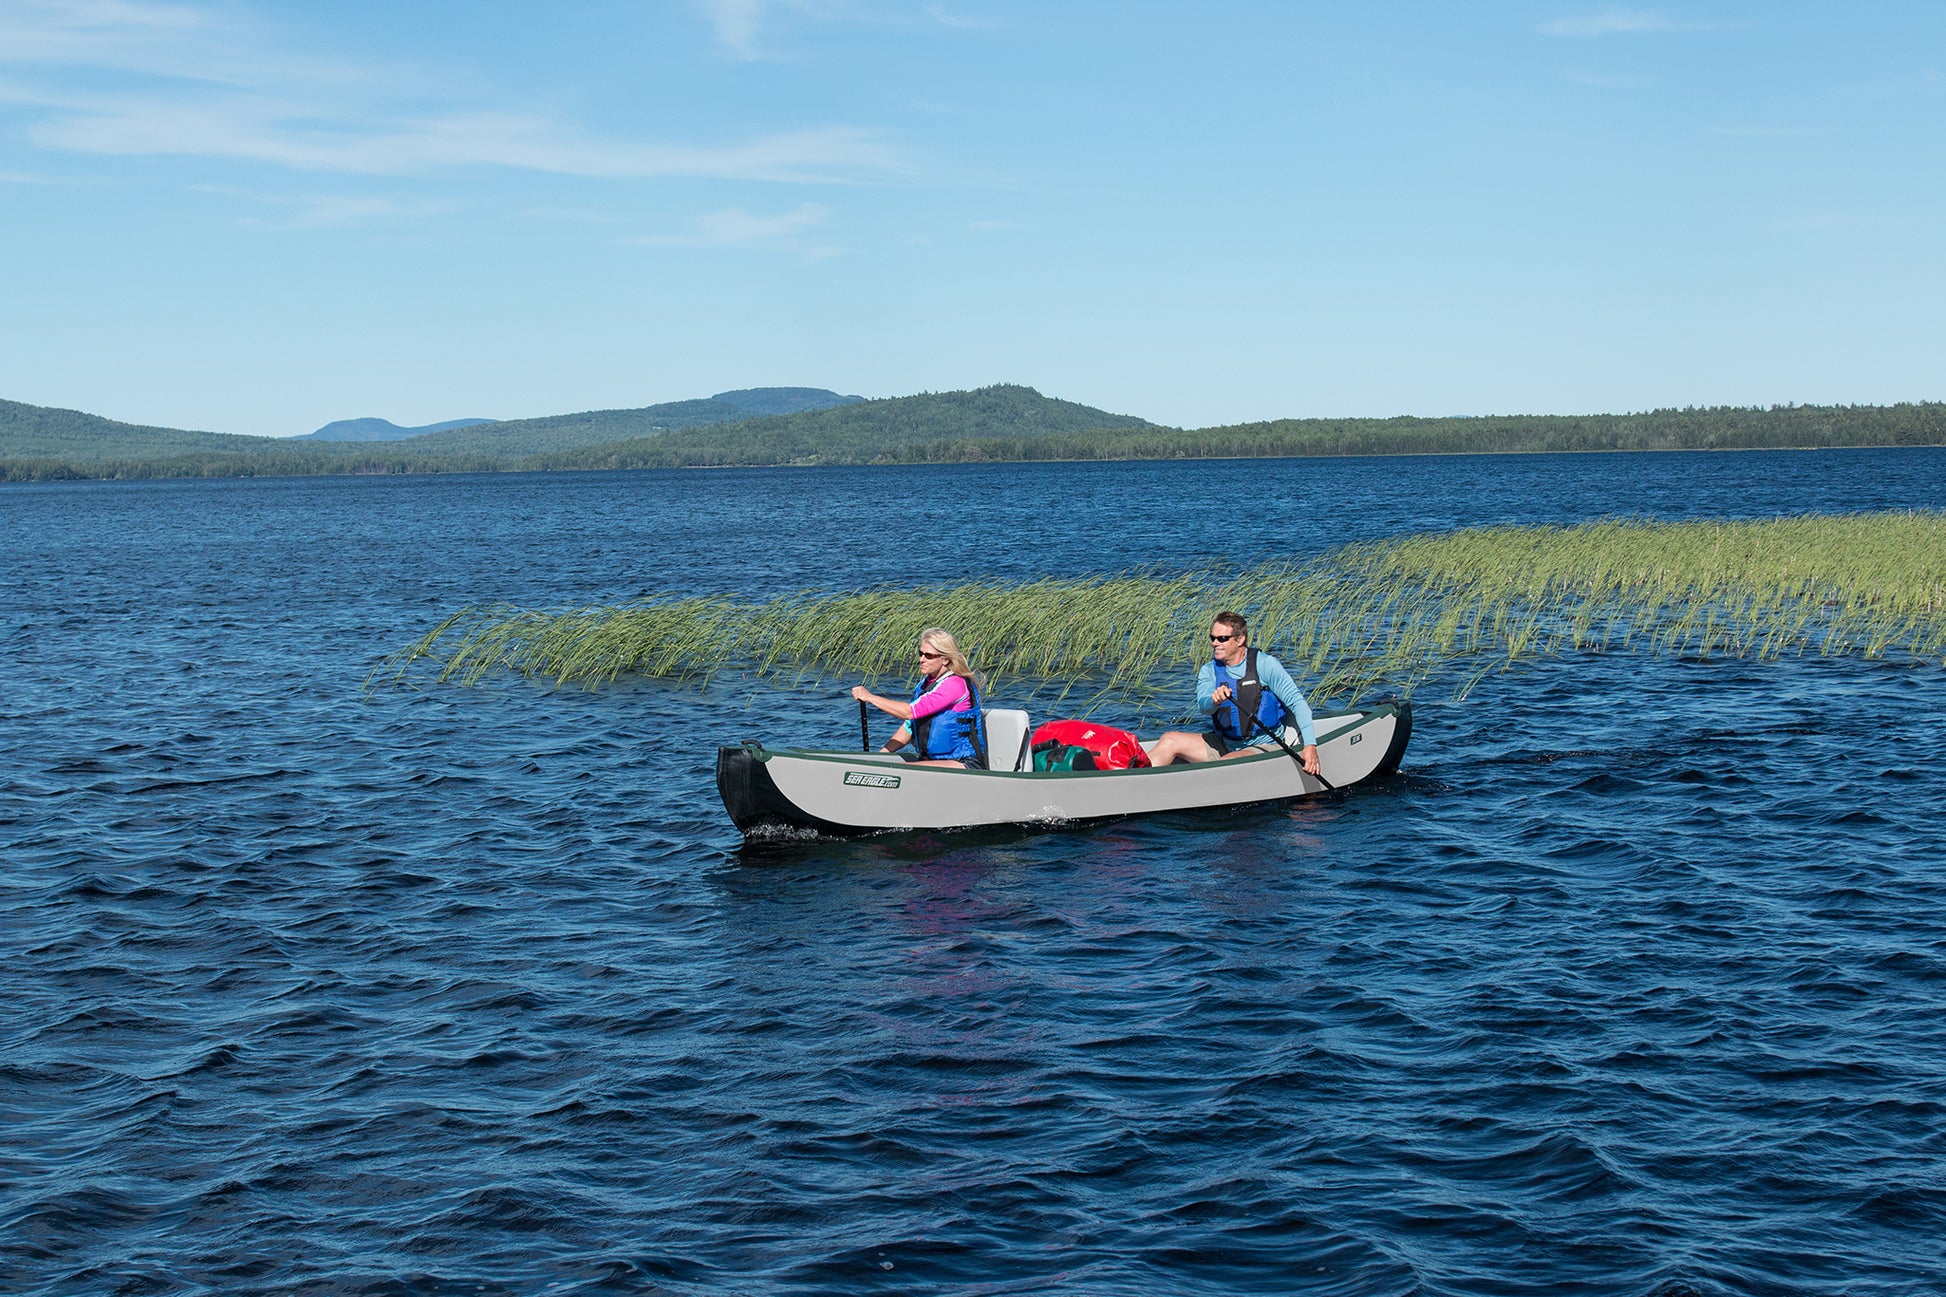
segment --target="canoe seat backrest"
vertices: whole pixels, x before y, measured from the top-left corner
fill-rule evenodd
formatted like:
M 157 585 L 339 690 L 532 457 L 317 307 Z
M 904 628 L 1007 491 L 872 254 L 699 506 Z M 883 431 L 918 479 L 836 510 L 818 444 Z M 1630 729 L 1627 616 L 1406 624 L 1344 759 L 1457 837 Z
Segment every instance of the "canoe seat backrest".
M 1025 710 L 984 708 L 987 733 L 988 755 L 988 768 L 995 771 L 1014 772 L 1031 769 L 1031 754 L 1028 750 L 1028 740 L 1031 733 L 1029 715 Z

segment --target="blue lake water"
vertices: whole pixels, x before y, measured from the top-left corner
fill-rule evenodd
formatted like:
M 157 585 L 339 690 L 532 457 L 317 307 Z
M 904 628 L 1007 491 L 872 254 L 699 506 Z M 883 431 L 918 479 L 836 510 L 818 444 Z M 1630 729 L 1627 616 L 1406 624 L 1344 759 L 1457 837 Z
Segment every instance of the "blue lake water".
M 1 487 L 0 770 L 0 1291 L 37 1294 L 883 1293 L 1912 1294 L 1946 1289 L 1946 669 L 1813 657 L 1772 664 L 1612 655 L 1560 659 L 1485 680 L 1463 704 L 1427 690 L 1401 775 L 1307 803 L 1069 829 L 744 849 L 714 796 L 714 745 L 747 736 L 842 747 L 856 736 L 843 685 L 711 689 L 640 680 L 584 693 L 501 678 L 480 689 L 361 689 L 382 656 L 466 604 L 570 605 L 672 590 L 738 592 L 1251 563 L 1367 538 L 1480 524 L 1946 507 L 1946 450 L 1435 458 L 32 485 Z

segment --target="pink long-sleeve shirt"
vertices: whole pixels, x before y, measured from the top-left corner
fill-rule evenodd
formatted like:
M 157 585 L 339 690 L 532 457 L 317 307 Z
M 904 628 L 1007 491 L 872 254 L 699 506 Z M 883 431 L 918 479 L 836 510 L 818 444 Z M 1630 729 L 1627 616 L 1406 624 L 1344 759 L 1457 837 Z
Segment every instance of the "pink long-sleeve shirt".
M 920 720 L 948 710 L 966 710 L 971 704 L 966 680 L 961 676 L 949 673 L 912 704 L 912 720 Z

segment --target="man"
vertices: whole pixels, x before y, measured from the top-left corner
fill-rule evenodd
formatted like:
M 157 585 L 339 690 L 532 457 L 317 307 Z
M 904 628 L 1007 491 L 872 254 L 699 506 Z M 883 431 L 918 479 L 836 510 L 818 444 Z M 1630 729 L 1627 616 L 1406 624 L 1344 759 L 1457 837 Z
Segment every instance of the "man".
M 1149 752 L 1154 766 L 1167 766 L 1175 761 L 1202 762 L 1260 753 L 1277 745 L 1273 736 L 1282 732 L 1287 745 L 1293 724 L 1303 745 L 1298 755 L 1305 772 L 1314 776 L 1321 773 L 1313 717 L 1307 701 L 1281 663 L 1274 657 L 1248 647 L 1247 623 L 1242 615 L 1226 611 L 1215 616 L 1210 634 L 1213 660 L 1203 663 L 1198 676 L 1198 710 L 1211 716 L 1211 729 L 1203 733 L 1177 731 L 1164 734 Z

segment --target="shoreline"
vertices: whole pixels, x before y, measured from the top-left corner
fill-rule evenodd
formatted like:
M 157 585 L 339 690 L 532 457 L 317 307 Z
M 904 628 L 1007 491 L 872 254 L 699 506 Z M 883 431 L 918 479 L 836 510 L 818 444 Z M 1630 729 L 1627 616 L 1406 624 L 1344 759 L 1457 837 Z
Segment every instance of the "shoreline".
M 378 478 L 471 475 L 716 471 L 837 468 L 866 469 L 1056 464 L 1119 463 L 1255 462 L 1273 460 L 1347 460 L 1535 456 L 1731 453 L 1800 453 L 1810 451 L 1917 451 L 1946 449 L 1946 441 L 1909 444 L 1862 443 L 1788 446 L 1604 447 L 1580 449 L 1497 449 L 1361 451 L 1249 455 L 1081 456 L 931 460 L 915 459 L 869 461 L 800 461 L 764 463 L 647 465 L 619 467 L 423 467 L 305 472 L 221 473 L 89 473 L 85 465 L 58 463 L 32 476 L 11 476 L 12 470 L 24 462 L 0 460 L 0 487 L 81 482 L 141 482 L 236 480 L 296 480 L 318 478 Z M 23 461 L 38 466 L 44 461 Z

